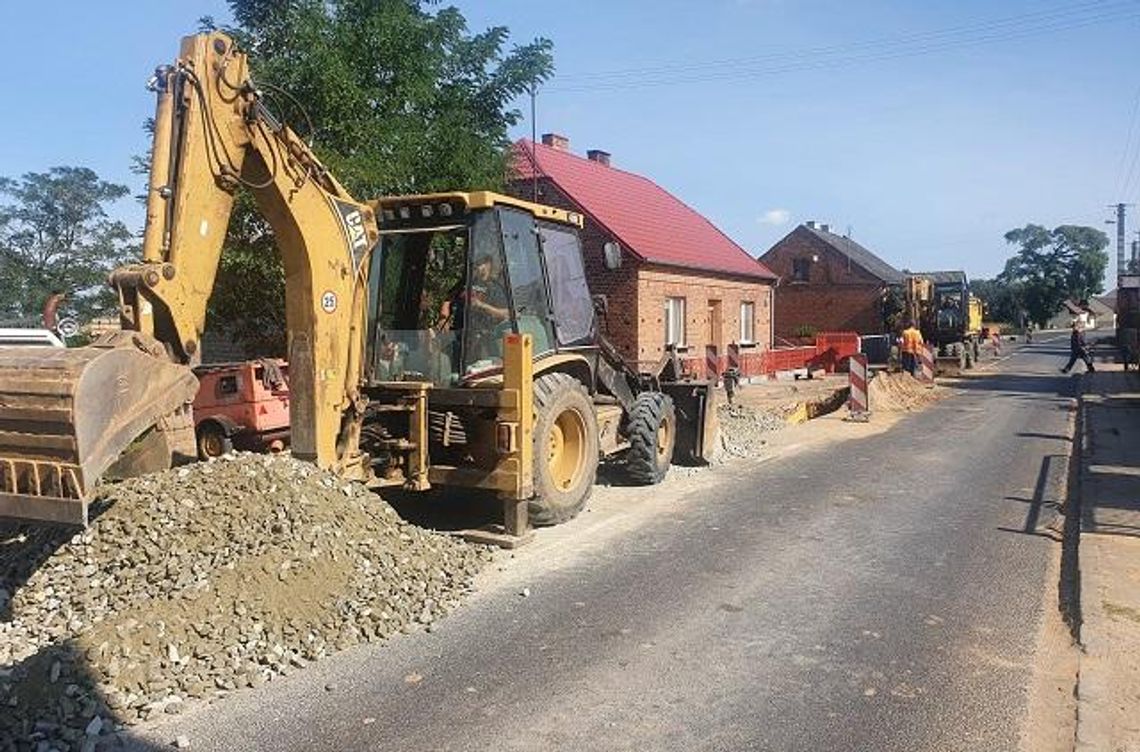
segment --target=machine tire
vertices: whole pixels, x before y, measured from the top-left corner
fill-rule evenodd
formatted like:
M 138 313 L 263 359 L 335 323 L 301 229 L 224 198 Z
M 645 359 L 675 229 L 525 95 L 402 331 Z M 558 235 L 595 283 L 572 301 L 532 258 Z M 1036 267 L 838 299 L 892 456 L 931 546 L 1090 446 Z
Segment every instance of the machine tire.
M 637 397 L 629 417 L 628 432 L 630 446 L 627 457 L 627 473 L 636 484 L 653 485 L 661 482 L 670 466 L 676 439 L 677 428 L 675 407 L 672 399 L 663 393 L 644 392 Z
M 228 436 L 221 425 L 213 421 L 205 421 L 196 428 L 196 440 L 199 459 L 204 460 L 224 455 L 232 451 L 233 447 L 232 439 Z
M 537 378 L 534 385 L 534 496 L 528 503 L 529 521 L 536 526 L 550 526 L 571 520 L 583 509 L 593 489 L 599 462 L 599 441 L 597 419 L 592 399 L 582 383 L 566 373 L 550 373 Z

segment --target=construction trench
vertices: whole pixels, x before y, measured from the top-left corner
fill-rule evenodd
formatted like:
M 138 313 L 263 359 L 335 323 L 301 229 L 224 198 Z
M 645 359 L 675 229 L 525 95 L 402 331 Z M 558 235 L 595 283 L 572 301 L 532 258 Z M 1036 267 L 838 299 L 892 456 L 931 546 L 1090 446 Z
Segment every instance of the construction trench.
M 125 727 L 183 710 L 191 701 L 209 701 L 274 680 L 340 650 L 418 630 L 428 630 L 472 592 L 476 576 L 498 556 L 493 549 L 412 525 L 375 493 L 285 455 L 238 454 L 101 487 L 92 508 L 92 525 L 82 532 L 32 526 L 0 525 L 0 749 L 95 750 L 101 739 Z M 712 462 L 721 464 L 763 456 L 768 438 L 781 428 L 842 408 L 847 396 L 843 378 L 823 381 L 746 386 L 732 405 L 720 404 L 720 449 Z M 937 396 L 907 375 L 892 374 L 871 380 L 872 411 L 917 410 Z

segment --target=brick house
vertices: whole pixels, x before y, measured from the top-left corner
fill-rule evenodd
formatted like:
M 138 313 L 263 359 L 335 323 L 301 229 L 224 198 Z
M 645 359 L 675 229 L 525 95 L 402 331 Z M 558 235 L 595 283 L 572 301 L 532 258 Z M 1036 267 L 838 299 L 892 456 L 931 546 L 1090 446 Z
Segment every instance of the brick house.
M 829 225 L 807 222 L 796 227 L 761 256 L 760 260 L 781 278 L 775 296 L 775 334 L 777 338 L 790 339 L 804 332 L 853 331 L 862 334 L 884 333 L 883 303 L 891 288 L 903 285 L 905 275 L 850 238 L 831 232 Z
M 645 365 L 659 361 L 667 344 L 675 345 L 691 371 L 703 372 L 707 344 L 716 346 L 722 365 L 728 344 L 739 345 L 743 364 L 750 373 L 758 369 L 761 353 L 771 348 L 772 299 L 775 275 L 700 214 L 649 179 L 611 166 L 609 153 L 591 149 L 585 158 L 571 153 L 566 137 L 545 133 L 540 144 L 525 140 L 515 143 L 508 191 L 517 196 L 582 213 L 585 223 L 581 236 L 588 283 L 593 294 L 606 296 L 608 312 L 602 329 L 626 359 Z M 606 244 L 616 244 L 616 269 L 606 264 Z

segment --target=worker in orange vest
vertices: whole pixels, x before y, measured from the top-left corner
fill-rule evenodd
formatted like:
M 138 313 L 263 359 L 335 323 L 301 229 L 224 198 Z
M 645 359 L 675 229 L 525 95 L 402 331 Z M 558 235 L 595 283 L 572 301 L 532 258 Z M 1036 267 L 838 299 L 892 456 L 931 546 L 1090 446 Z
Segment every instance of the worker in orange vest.
M 900 352 L 903 369 L 914 377 L 918 368 L 918 359 L 921 349 L 924 345 L 923 336 L 912 320 L 908 320 L 906 328 L 902 332 L 900 340 Z

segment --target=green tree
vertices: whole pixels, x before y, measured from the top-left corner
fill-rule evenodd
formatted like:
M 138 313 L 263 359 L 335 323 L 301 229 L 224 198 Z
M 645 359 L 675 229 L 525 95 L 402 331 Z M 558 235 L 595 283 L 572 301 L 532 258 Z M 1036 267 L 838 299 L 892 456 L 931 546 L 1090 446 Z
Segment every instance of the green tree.
M 522 117 L 511 104 L 530 87 L 547 79 L 553 70 L 550 41 L 542 39 L 508 48 L 509 31 L 501 25 L 473 35 L 456 8 L 429 9 L 435 2 L 411 0 L 229 0 L 235 26 L 226 29 L 250 56 L 252 74 L 276 112 L 313 143 L 317 154 L 354 196 L 364 199 L 389 194 L 501 187 L 507 170 L 508 129 Z M 283 348 L 284 283 L 270 230 L 253 211 L 252 201 L 239 199 L 231 224 L 210 311 L 210 324 L 224 324 L 240 338 L 254 340 L 259 351 L 280 353 Z
M 984 302 L 984 320 L 1012 324 L 1020 327 L 1024 322 L 1023 290 L 1019 283 L 1010 283 L 997 279 L 974 279 L 970 281 L 971 292 Z
M 1103 282 L 1109 255 L 1104 251 L 1109 242 L 1106 234 L 1094 228 L 1082 226 L 1065 225 L 1049 230 L 1039 225 L 1029 224 L 1007 232 L 1004 236 L 1007 242 L 1018 247 L 1018 253 L 1008 261 L 998 280 L 1004 284 L 1020 287 L 1022 303 L 1031 320 L 1041 326 L 1057 311 L 1066 299 L 1085 300 L 1103 291 Z
M 48 296 L 55 290 L 67 294 L 66 308 L 81 316 L 86 317 L 113 309 L 116 300 L 106 284 L 107 273 L 135 252 L 135 240 L 123 222 L 108 218 L 107 205 L 129 194 L 128 187 L 103 181 L 90 169 L 79 167 L 56 167 L 45 173 L 28 173 L 18 179 L 0 178 L 0 195 L 7 200 L 0 204 L 0 318 L 37 319 Z

